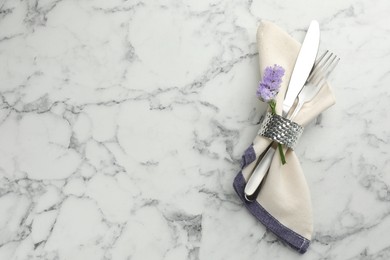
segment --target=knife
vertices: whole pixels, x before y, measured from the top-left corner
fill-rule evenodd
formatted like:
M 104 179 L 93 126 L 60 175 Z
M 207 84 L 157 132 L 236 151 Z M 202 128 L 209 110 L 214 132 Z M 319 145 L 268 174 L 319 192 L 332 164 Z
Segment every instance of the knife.
M 294 103 L 296 98 L 303 87 L 313 67 L 318 50 L 320 38 L 320 31 L 318 22 L 314 20 L 311 22 L 301 47 L 293 69 L 283 104 L 283 110 L 282 115 L 286 117 Z M 246 185 L 244 191 L 246 200 L 253 201 L 256 195 L 256 191 L 260 185 L 270 166 L 274 154 L 276 150 L 271 143 L 271 144 L 253 172 Z
M 315 61 L 317 54 L 319 45 L 320 37 L 320 31 L 318 22 L 315 20 L 311 21 L 311 22 L 301 47 L 297 58 L 294 67 L 290 80 L 285 98 L 283 102 L 283 116 L 287 115 L 294 103 L 296 98 L 303 87 L 310 73 Z

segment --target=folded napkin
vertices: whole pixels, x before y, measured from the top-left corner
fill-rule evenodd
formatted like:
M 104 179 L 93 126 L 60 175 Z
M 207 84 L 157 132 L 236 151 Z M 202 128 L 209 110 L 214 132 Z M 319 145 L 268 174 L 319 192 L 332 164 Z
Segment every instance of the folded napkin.
M 244 153 L 242 163 L 242 170 L 237 174 L 233 185 L 237 193 L 249 211 L 262 223 L 282 240 L 301 253 L 305 253 L 310 243 L 313 229 L 312 210 L 310 192 L 304 175 L 298 159 L 293 150 L 289 149 L 286 153 L 287 164 L 282 165 L 280 155 L 276 151 L 268 173 L 263 180 L 256 200 L 252 202 L 246 201 L 244 197 L 244 188 L 255 167 L 257 161 L 272 141 L 258 134 L 253 143 Z M 277 113 L 281 115 L 283 101 L 290 77 L 301 45 L 285 32 L 274 24 L 263 20 L 258 28 L 257 35 L 260 69 L 261 74 L 267 66 L 277 64 L 286 69 L 277 99 Z M 304 126 L 316 117 L 323 111 L 335 103 L 335 100 L 329 85 L 325 84 L 313 100 L 305 104 L 295 118 L 294 121 Z M 252 93 L 256 93 L 255 87 Z

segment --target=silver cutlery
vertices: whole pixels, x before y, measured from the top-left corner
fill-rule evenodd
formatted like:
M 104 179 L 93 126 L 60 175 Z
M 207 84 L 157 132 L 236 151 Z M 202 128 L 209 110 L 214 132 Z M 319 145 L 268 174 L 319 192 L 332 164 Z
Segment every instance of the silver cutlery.
M 310 101 L 315 97 L 326 82 L 326 80 L 330 74 L 334 69 L 340 60 L 337 56 L 327 51 L 315 62 L 314 66 L 306 83 L 298 95 L 298 103 L 292 111 L 287 111 L 286 115 L 290 113 L 290 115 L 286 117 L 291 120 L 296 116 L 301 109 L 304 104 Z M 276 149 L 272 143 L 269 148 L 266 152 L 261 160 L 256 167 L 251 176 L 245 188 L 245 197 L 247 201 L 253 201 L 255 198 L 256 192 L 268 170 L 271 164 L 274 155 L 276 151 Z
M 287 115 L 294 103 L 299 93 L 303 87 L 309 76 L 315 62 L 318 50 L 320 38 L 320 31 L 318 22 L 313 19 L 310 24 L 301 47 L 292 72 L 285 97 L 283 103 L 283 116 Z M 269 168 L 262 168 L 266 165 L 270 165 L 272 157 L 269 153 L 273 153 L 272 149 L 268 149 L 262 160 L 249 179 L 245 187 L 245 197 L 249 197 L 254 195 L 264 176 L 268 169 Z M 263 160 L 268 160 L 267 162 L 263 162 Z

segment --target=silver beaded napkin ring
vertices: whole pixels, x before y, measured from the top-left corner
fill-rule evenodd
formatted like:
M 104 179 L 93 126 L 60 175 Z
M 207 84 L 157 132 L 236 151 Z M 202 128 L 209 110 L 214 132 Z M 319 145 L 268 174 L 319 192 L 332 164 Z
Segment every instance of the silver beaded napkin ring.
M 302 133 L 303 133 L 304 127 L 294 122 L 279 115 L 268 112 L 265 116 L 263 120 L 258 134 L 265 137 L 270 139 L 278 143 L 285 145 L 289 148 L 294 149 Z

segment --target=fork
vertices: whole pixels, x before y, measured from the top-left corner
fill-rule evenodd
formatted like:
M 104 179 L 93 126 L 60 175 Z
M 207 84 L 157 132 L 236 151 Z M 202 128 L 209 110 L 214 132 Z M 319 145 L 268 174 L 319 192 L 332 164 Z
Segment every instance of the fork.
M 315 97 L 326 82 L 326 80 L 332 71 L 333 71 L 340 59 L 335 55 L 327 50 L 318 59 L 315 63 L 309 77 L 306 82 L 304 86 L 298 95 L 298 102 L 293 111 L 290 111 L 290 116 L 286 117 L 290 120 L 294 119 L 304 104 L 310 101 Z M 256 167 L 248 181 L 245 187 L 244 193 L 246 201 L 253 201 L 257 194 L 256 192 L 268 170 L 271 164 L 274 155 L 276 150 L 272 142 L 271 144 L 262 158 L 258 163 Z
M 327 49 L 321 56 L 315 64 L 312 72 L 307 81 L 305 85 L 298 95 L 298 102 L 292 114 L 287 118 L 291 120 L 294 118 L 301 109 L 304 104 L 310 101 L 317 95 L 319 91 L 325 83 L 326 80 L 330 74 L 334 69 L 337 65 L 340 59 L 331 52 L 328 56 L 329 51 Z

